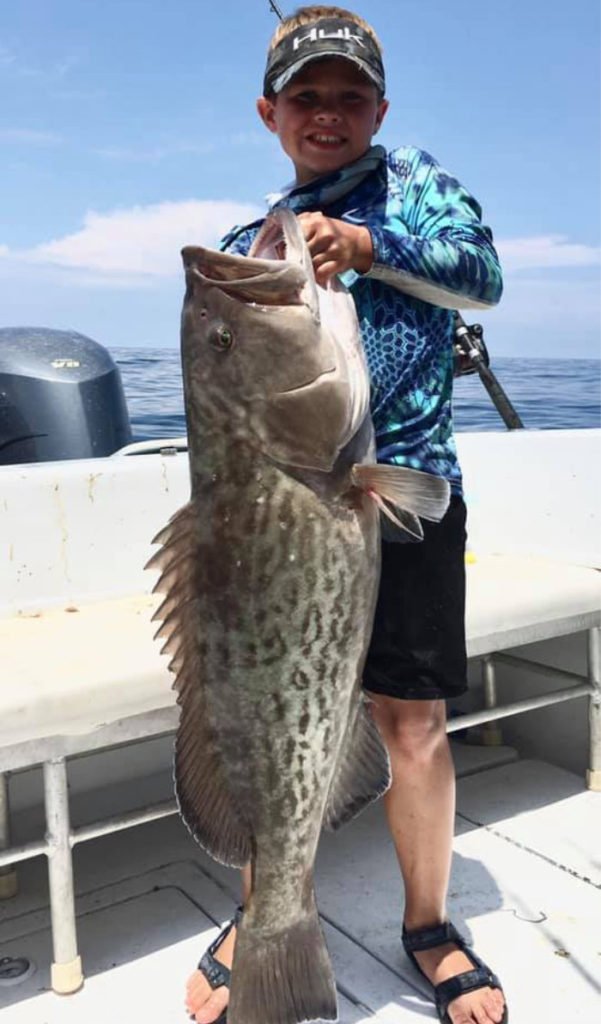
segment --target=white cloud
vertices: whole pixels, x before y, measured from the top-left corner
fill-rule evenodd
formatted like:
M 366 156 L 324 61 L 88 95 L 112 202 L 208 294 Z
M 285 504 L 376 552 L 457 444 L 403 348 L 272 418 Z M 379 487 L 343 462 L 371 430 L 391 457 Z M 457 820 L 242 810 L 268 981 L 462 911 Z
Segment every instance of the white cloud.
M 180 249 L 187 244 L 214 246 L 222 235 L 236 223 L 248 223 L 261 215 L 261 209 L 254 205 L 225 200 L 207 201 L 190 200 L 179 202 L 169 202 L 114 211 L 104 214 L 87 212 L 81 230 L 24 251 L 9 253 L 15 261 L 60 267 L 94 276 L 94 283 L 114 284 L 117 278 L 126 275 L 130 283 L 137 277 L 145 280 L 178 274 L 181 268 Z
M 62 138 L 58 134 L 50 132 L 25 129 L 2 129 L 0 132 L 0 143 L 32 144 L 33 145 L 55 145 L 61 142 Z
M 36 79 L 50 82 L 62 79 L 69 75 L 72 68 L 81 63 L 82 57 L 76 54 L 68 55 L 44 66 L 36 65 L 34 66 L 25 61 L 20 53 L 15 53 L 4 46 L 0 46 L 0 69 L 22 78 Z
M 11 66 L 15 63 L 16 59 L 15 55 L 4 46 L 0 46 L 0 68 L 6 68 Z
M 594 266 L 601 261 L 601 250 L 595 247 L 577 243 L 570 243 L 564 235 L 543 235 L 537 236 L 500 240 L 495 243 L 504 271 L 509 273 L 533 269 L 576 266 Z
M 200 156 L 215 152 L 218 147 L 215 142 L 197 143 L 179 143 L 175 142 L 146 149 L 139 149 L 124 147 L 109 147 L 97 148 L 92 151 L 97 155 L 108 160 L 148 163 L 154 163 L 166 158 L 185 155 L 195 155 Z
M 164 159 L 189 155 L 196 156 L 202 156 L 216 152 L 221 152 L 227 148 L 253 148 L 270 145 L 270 136 L 266 133 L 255 131 L 246 131 L 198 143 L 174 139 L 143 148 L 111 146 L 97 147 L 91 151 L 102 158 L 117 161 L 155 163 Z
M 235 223 L 245 224 L 261 216 L 264 211 L 259 206 L 227 200 L 192 200 L 167 202 L 100 213 L 93 211 L 87 212 L 80 230 L 18 252 L 0 244 L 0 260 L 4 270 L 18 272 L 34 264 L 66 287 L 82 286 L 98 288 L 115 287 L 122 291 L 176 278 L 181 272 L 180 250 L 185 244 L 216 245 L 220 237 Z M 591 267 L 599 262 L 599 250 L 591 246 L 571 242 L 563 235 L 543 235 L 502 240 L 497 244 L 507 279 L 503 305 L 507 316 L 524 292 L 514 290 L 518 282 L 524 282 L 526 295 L 541 287 L 544 291 L 546 315 L 565 299 L 564 293 L 546 273 L 552 267 Z M 592 281 L 578 299 L 571 281 L 573 303 L 589 303 L 588 295 L 595 290 Z M 538 280 L 536 285 L 532 279 L 533 272 Z

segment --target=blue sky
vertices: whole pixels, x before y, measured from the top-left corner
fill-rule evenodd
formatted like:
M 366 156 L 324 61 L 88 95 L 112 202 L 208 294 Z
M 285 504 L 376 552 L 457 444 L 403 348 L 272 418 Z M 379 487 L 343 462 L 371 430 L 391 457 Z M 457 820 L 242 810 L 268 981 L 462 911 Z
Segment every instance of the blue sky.
M 290 178 L 290 165 L 255 113 L 266 47 L 277 22 L 266 0 L 23 0 L 0 5 L 0 326 L 34 325 L 77 330 L 108 346 L 177 346 L 183 283 L 178 250 L 185 244 L 213 244 L 230 225 L 251 219 L 263 210 L 263 195 Z M 384 45 L 391 110 L 378 140 L 390 148 L 407 142 L 428 150 L 478 197 L 502 257 L 507 291 L 499 308 L 482 316 L 492 356 L 596 357 L 600 355 L 600 17 L 598 0 L 551 4 L 548 0 L 364 0 L 355 8 L 374 25 Z M 285 14 L 295 7 L 280 0 Z

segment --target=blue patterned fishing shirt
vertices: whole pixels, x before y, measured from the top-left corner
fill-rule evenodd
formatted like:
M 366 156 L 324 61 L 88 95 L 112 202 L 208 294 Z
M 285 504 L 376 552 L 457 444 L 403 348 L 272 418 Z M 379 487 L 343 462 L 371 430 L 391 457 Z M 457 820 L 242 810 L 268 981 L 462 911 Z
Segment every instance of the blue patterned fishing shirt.
M 474 198 L 426 152 L 408 145 L 389 152 L 376 145 L 357 162 L 303 186 L 292 186 L 268 198 L 272 209 L 285 206 L 296 212 L 314 211 L 370 229 L 375 260 L 368 273 L 361 275 L 351 270 L 341 275 L 355 302 L 371 380 L 371 406 L 379 462 L 408 466 L 446 478 L 455 494 L 462 494 L 461 474 L 453 433 L 452 412 L 454 309 L 486 309 L 496 305 L 502 294 L 502 276 L 490 229 L 481 223 L 481 208 Z M 232 230 L 221 242 L 222 250 L 246 255 L 261 225 L 262 220 Z

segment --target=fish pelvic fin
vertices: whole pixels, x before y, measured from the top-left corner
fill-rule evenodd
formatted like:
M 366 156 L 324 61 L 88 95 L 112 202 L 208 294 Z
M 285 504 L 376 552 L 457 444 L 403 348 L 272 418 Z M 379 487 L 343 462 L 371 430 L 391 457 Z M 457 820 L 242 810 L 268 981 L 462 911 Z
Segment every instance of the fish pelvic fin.
M 237 933 L 227 1018 L 229 1024 L 295 1024 L 305 1021 L 338 1020 L 336 985 L 329 956 L 314 901 L 309 914 L 288 928 L 272 936 L 265 936 L 262 930 L 259 935 L 252 925 L 252 911 L 245 911 Z
M 145 567 L 162 570 L 154 589 L 167 596 L 153 617 L 163 621 L 156 635 L 165 639 L 163 650 L 172 656 L 168 667 L 175 675 L 174 686 L 181 711 L 175 742 L 174 770 L 176 795 L 181 817 L 196 841 L 215 859 L 228 866 L 242 867 L 251 857 L 251 831 L 231 794 L 216 732 L 210 720 L 206 677 L 203 667 L 201 625 L 198 620 L 197 596 L 202 568 L 195 526 L 200 513 L 194 503 L 190 502 L 176 513 L 154 540 L 163 546 Z
M 376 725 L 368 711 L 366 702 L 362 696 L 354 719 L 344 738 L 336 770 L 331 785 L 323 821 L 324 827 L 336 830 L 359 814 L 363 809 L 383 795 L 389 787 L 391 778 L 389 757 Z
M 450 497 L 450 487 L 448 481 L 432 474 L 400 466 L 377 464 L 357 464 L 352 467 L 351 475 L 355 485 L 367 493 L 378 506 L 383 514 L 398 527 L 418 540 L 423 539 L 423 529 L 420 522 L 420 518 L 436 522 L 440 521 L 448 508 Z M 390 505 L 395 507 L 393 512 Z

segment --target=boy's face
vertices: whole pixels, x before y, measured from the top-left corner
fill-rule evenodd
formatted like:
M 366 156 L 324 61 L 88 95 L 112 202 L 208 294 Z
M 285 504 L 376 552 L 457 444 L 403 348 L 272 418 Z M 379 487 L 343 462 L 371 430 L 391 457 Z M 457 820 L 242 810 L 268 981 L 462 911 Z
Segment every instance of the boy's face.
M 378 130 L 388 108 L 388 101 L 379 99 L 377 88 L 354 64 L 343 58 L 334 57 L 312 62 L 302 69 L 280 93 L 270 99 L 262 97 L 256 102 L 259 115 L 269 130 L 278 135 L 282 147 L 294 164 L 297 184 L 304 184 L 316 177 L 335 171 L 353 162 L 363 155 L 370 146 L 373 134 Z

